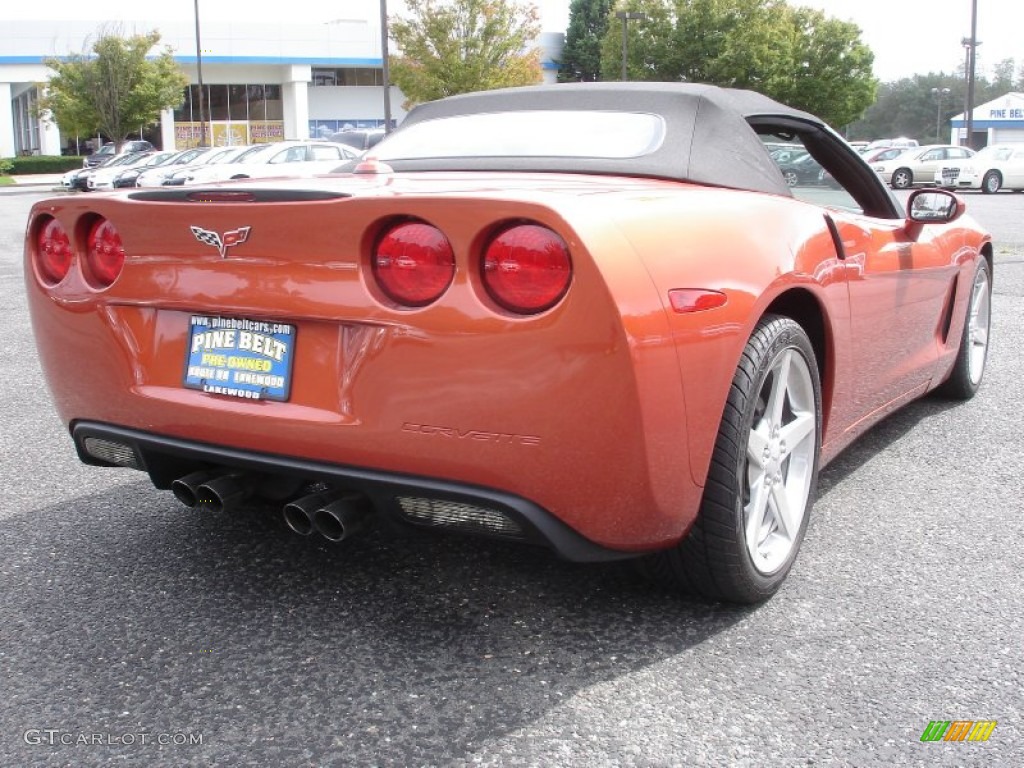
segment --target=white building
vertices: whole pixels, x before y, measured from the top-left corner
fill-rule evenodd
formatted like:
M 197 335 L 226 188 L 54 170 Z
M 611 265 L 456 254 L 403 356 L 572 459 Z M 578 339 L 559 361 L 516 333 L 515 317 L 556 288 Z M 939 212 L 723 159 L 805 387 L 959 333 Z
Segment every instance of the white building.
M 974 134 L 974 141 L 970 144 L 976 148 L 997 144 L 1024 142 L 1024 93 L 1011 92 L 994 100 L 976 107 L 972 112 L 972 130 Z M 966 136 L 966 113 L 961 113 L 951 120 L 953 142 Z
M 239 22 L 201 23 L 201 58 L 196 55 L 196 29 L 193 21 L 134 21 L 110 22 L 45 20 L 5 22 L 0 44 L 0 155 L 77 153 L 88 137 L 61 136 L 56 126 L 35 116 L 34 107 L 40 90 L 52 73 L 43 62 L 48 58 L 89 51 L 91 39 L 104 32 L 125 35 L 144 34 L 156 29 L 192 83 L 180 108 L 163 113 L 159 128 L 145 135 L 164 148 L 179 149 L 197 143 L 199 132 L 199 62 L 204 86 L 203 112 L 215 143 L 249 143 L 327 135 L 346 128 L 383 126 L 385 115 L 379 14 L 365 13 L 318 24 L 251 23 L 242 12 Z M 539 39 L 546 83 L 555 81 L 563 35 L 546 33 Z M 398 123 L 404 116 L 402 92 L 390 87 L 391 118 Z M 363 3 L 361 10 L 369 11 L 372 4 Z

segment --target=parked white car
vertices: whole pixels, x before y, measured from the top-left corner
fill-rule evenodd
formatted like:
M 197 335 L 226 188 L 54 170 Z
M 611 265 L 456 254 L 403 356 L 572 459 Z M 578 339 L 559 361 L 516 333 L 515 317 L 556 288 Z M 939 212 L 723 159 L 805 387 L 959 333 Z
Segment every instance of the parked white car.
M 1024 191 L 1024 144 L 989 145 L 977 153 L 973 158 L 943 163 L 934 175 L 934 184 L 949 189 L 979 189 L 988 194 L 997 192 L 1003 188 L 1009 188 L 1016 192 Z
M 872 149 L 866 149 L 861 152 L 862 158 L 869 164 L 879 163 L 896 158 L 901 154 L 906 151 L 906 148 L 886 147 L 879 147 Z
M 216 147 L 200 156 L 193 162 L 175 169 L 170 169 L 159 182 L 158 186 L 180 186 L 186 184 L 196 170 L 204 167 L 230 163 L 238 157 L 254 147 L 250 145 L 235 145 L 224 147 Z
M 93 174 L 102 169 L 109 169 L 120 168 L 135 162 L 146 153 L 117 154 L 113 155 L 108 153 L 105 159 L 100 165 L 85 167 L 65 173 L 62 178 L 62 187 L 69 191 L 89 191 L 88 180 Z
M 158 187 L 163 185 L 164 181 L 175 173 L 189 166 L 234 157 L 249 146 L 245 145 L 232 147 L 198 147 L 183 151 L 182 156 L 175 159 L 172 163 L 152 169 L 141 174 L 136 181 L 136 187 Z
M 870 164 L 872 168 L 888 183 L 895 189 L 907 189 L 916 185 L 934 184 L 934 175 L 944 161 L 966 159 L 974 156 L 975 152 L 970 148 L 951 145 L 928 145 L 907 150 L 893 159 Z
M 193 148 L 178 151 L 159 163 L 151 166 L 128 169 L 119 176 L 115 186 L 124 186 L 119 180 L 131 178 L 127 186 L 140 186 L 138 182 L 144 175 L 148 178 L 156 178 L 164 173 L 195 161 L 200 156 L 209 149 L 206 148 Z M 156 182 L 153 186 L 160 186 Z
M 172 180 L 185 185 L 195 185 L 227 180 L 284 176 L 309 176 L 319 173 L 328 173 L 347 161 L 360 157 L 363 152 L 344 144 L 322 141 L 285 141 L 253 146 L 229 162 L 192 167 L 177 173 Z
M 916 148 L 920 146 L 917 140 L 904 137 L 895 137 L 897 138 L 878 139 L 867 143 L 865 149 L 869 150 L 883 148 L 898 148 L 907 149 Z
M 101 166 L 93 171 L 86 180 L 87 191 L 104 191 L 113 189 L 115 180 L 123 173 L 131 169 L 137 169 L 156 166 L 174 155 L 171 151 L 155 152 L 139 153 L 135 159 L 117 166 Z

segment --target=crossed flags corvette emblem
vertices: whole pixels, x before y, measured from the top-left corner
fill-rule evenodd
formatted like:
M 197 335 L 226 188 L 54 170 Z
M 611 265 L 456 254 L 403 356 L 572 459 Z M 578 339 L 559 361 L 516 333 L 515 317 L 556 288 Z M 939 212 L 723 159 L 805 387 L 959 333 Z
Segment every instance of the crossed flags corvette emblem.
M 226 258 L 228 248 L 243 243 L 247 240 L 251 227 L 247 226 L 226 232 L 222 235 L 214 231 L 205 230 L 197 226 L 190 226 L 190 230 L 199 242 L 212 246 L 218 249 L 221 258 Z

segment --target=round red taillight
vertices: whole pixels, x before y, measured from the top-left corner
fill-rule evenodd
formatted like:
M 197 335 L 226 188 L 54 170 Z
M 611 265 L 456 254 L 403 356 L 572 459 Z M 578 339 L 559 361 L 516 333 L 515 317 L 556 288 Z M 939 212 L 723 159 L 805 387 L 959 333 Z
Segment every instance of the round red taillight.
M 51 218 L 39 228 L 36 245 L 37 263 L 40 275 L 47 284 L 54 285 L 62 281 L 70 269 L 72 258 L 72 250 L 69 236 L 60 223 L 55 218 Z
M 572 275 L 572 265 L 567 245 L 557 234 L 543 226 L 528 224 L 520 224 L 504 230 L 491 240 L 484 252 L 482 268 L 483 283 L 488 293 L 495 302 L 504 308 L 520 314 L 534 314 L 551 308 L 566 294 Z
M 381 290 L 391 299 L 402 306 L 420 307 L 436 301 L 444 292 L 454 277 L 455 266 L 452 246 L 442 232 L 435 227 L 421 222 L 403 222 L 387 230 L 379 240 L 372 258 L 372 271 Z
M 99 287 L 106 287 L 112 284 L 121 273 L 125 260 L 125 254 L 120 235 L 117 230 L 109 220 L 99 218 L 90 229 L 87 242 L 86 260 L 90 282 Z

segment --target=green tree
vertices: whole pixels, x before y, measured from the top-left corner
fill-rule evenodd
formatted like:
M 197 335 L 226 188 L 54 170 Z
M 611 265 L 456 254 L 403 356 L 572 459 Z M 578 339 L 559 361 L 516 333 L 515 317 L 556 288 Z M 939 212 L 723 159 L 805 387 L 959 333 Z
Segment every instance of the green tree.
M 616 9 L 643 14 L 642 18 L 629 20 L 625 28 L 627 39 L 627 74 L 629 80 L 676 81 L 680 79 L 678 57 L 673 41 L 674 19 L 667 3 L 662 0 L 631 0 L 627 3 L 619 3 Z M 622 71 L 622 35 L 624 27 L 620 19 L 610 16 L 607 30 L 601 44 L 601 80 L 620 80 Z
M 921 141 L 924 137 L 923 131 L 930 124 L 932 128 L 929 135 L 934 131 L 935 112 L 928 105 L 929 87 L 940 87 L 941 76 L 933 73 L 925 77 L 906 78 L 882 84 L 879 88 L 876 101 L 861 118 L 849 127 L 848 138 L 853 139 L 870 140 L 903 136 Z
M 873 54 L 860 40 L 860 30 L 855 25 L 827 18 L 820 11 L 792 7 L 783 0 L 623 0 L 622 9 L 644 13 L 646 18 L 631 23 L 628 29 L 628 71 L 631 79 L 695 82 L 755 90 L 783 102 L 814 113 L 838 127 L 857 119 L 874 100 L 876 82 L 872 74 Z M 611 24 L 602 45 L 602 76 L 613 80 L 621 70 L 622 26 Z
M 791 55 L 790 77 L 777 77 L 765 93 L 791 106 L 811 112 L 825 119 L 838 129 L 857 120 L 875 100 L 877 84 L 873 74 L 874 53 L 860 41 L 860 29 L 855 24 L 827 17 L 821 11 L 807 8 L 790 8 L 787 21 L 795 35 Z
M 560 82 L 595 81 L 600 79 L 601 69 L 601 43 L 607 31 L 609 23 L 609 16 L 614 0 L 572 0 L 569 10 L 569 20 L 560 65 L 558 78 Z
M 965 112 L 966 86 L 961 66 L 955 73 L 931 72 L 881 84 L 876 102 L 866 111 L 862 118 L 849 126 L 848 139 L 872 139 L 905 136 L 917 139 L 922 143 L 948 143 L 950 138 L 950 119 Z M 1005 95 L 1010 89 L 1005 79 L 1012 70 L 1011 64 L 995 70 L 995 80 L 991 81 L 983 76 L 978 77 L 975 84 L 974 107 Z
M 1005 94 L 1014 90 L 1014 80 L 1015 60 L 1011 57 L 998 62 L 993 69 L 992 90 L 996 92 L 996 96 Z
M 391 79 L 407 97 L 405 109 L 419 103 L 462 93 L 538 83 L 542 78 L 539 50 L 532 45 L 540 33 L 539 16 L 535 6 L 518 4 L 515 0 L 406 0 L 408 18 L 397 17 L 389 20 L 390 35 L 401 52 L 389 58 Z
M 104 134 L 119 145 L 141 127 L 158 122 L 161 110 L 178 106 L 189 80 L 174 61 L 169 47 L 150 59 L 147 54 L 160 42 L 160 34 L 154 30 L 148 34 L 125 37 L 110 33 L 103 33 L 91 47 L 91 54 L 76 54 L 60 59 L 52 58 L 44 62 L 56 73 L 45 86 L 39 105 L 40 112 L 48 111 L 62 132 L 71 135 Z

